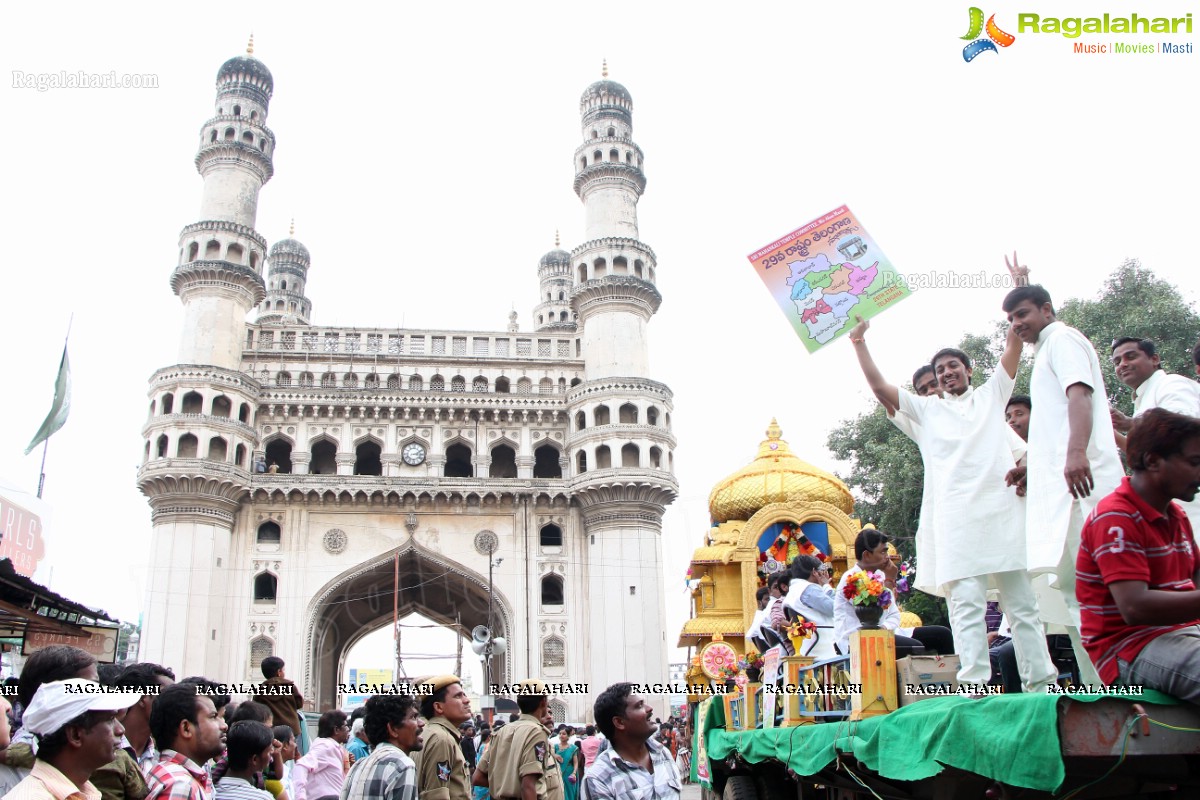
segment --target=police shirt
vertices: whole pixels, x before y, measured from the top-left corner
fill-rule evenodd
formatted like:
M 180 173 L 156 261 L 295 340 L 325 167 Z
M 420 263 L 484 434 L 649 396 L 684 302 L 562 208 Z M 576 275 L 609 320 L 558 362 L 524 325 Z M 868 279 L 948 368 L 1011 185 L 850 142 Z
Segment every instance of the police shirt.
M 471 783 L 467 763 L 459 745 L 460 735 L 458 729 L 442 716 L 435 716 L 428 721 L 424 731 L 424 743 L 421 760 L 417 774 L 417 783 L 420 800 L 470 800 L 472 793 Z
M 561 780 L 556 784 L 548 783 L 547 777 L 554 773 L 561 774 L 548 738 L 546 729 L 537 718 L 524 713 L 516 721 L 504 726 L 492 739 L 477 768 L 488 775 L 490 795 L 495 800 L 505 800 L 522 797 L 522 779 L 526 774 L 537 778 L 536 795 L 542 800 L 557 800 L 562 797 Z M 550 791 L 553 786 L 558 786 L 558 793 Z

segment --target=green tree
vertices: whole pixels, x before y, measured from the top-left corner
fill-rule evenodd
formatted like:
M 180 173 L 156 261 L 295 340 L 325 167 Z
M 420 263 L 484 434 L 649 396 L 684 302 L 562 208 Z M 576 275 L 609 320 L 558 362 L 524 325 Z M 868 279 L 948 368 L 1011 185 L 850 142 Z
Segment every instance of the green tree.
M 1173 285 L 1157 277 L 1134 259 L 1128 259 L 1107 279 L 1095 299 L 1069 299 L 1057 306 L 1059 319 L 1083 332 L 1097 349 L 1110 397 L 1116 397 L 1122 410 L 1132 413 L 1130 391 L 1116 380 L 1109 357 L 1112 340 L 1124 335 L 1155 339 L 1167 371 L 1190 374 L 1192 348 L 1200 334 L 1200 316 Z M 849 472 L 840 476 L 856 497 L 856 511 L 864 523 L 871 522 L 890 535 L 903 556 L 914 558 L 914 542 L 919 519 L 924 472 L 917 446 L 887 420 L 882 406 L 845 421 L 830 434 L 826 445 L 839 460 L 850 465 Z M 989 333 L 965 333 L 957 346 L 971 357 L 974 369 L 972 383 L 980 386 L 997 367 L 1005 342 L 1008 323 L 998 322 Z M 926 624 L 946 624 L 945 601 L 916 591 L 903 601 L 906 609 L 920 615 Z M 1028 394 L 1032 360 L 1031 347 L 1025 350 L 1013 394 Z

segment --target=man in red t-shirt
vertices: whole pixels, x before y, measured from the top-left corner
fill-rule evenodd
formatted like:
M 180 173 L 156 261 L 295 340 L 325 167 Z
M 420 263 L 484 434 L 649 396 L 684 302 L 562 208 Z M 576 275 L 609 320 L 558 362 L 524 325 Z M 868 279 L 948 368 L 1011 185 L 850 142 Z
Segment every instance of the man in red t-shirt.
M 1200 419 L 1154 408 L 1138 418 L 1127 439 L 1127 458 L 1133 474 L 1097 505 L 1084 526 L 1076 567 L 1077 577 L 1076 595 L 1081 608 L 1083 642 L 1101 677 L 1108 684 L 1142 685 L 1200 704 L 1200 560 L 1195 552 L 1192 528 L 1185 513 L 1172 499 L 1191 501 L 1200 489 Z

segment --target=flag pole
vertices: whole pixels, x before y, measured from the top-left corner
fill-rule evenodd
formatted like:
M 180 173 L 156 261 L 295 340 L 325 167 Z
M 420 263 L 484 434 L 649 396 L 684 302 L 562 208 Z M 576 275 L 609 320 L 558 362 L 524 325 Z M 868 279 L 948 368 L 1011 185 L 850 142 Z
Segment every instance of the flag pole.
M 41 499 L 43 495 L 45 476 L 45 466 L 48 448 L 49 437 L 43 442 L 43 451 L 39 474 L 39 479 L 37 493 L 37 498 Z M 64 338 L 64 352 L 68 344 L 69 337 L 73 323 L 73 311 L 69 318 L 68 329 Z

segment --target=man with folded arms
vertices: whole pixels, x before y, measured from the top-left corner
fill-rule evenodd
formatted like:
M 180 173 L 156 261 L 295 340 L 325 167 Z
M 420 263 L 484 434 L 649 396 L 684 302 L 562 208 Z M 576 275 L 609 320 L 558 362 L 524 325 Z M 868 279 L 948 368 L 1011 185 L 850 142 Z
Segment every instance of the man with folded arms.
M 24 728 L 37 737 L 39 747 L 31 772 L 5 796 L 6 800 L 64 800 L 68 799 L 99 800 L 100 792 L 89 781 L 93 772 L 113 760 L 118 742 L 125 731 L 117 719 L 117 712 L 129 707 L 141 698 L 141 694 L 101 692 L 100 684 L 83 679 L 73 678 L 41 684 L 23 717 Z

